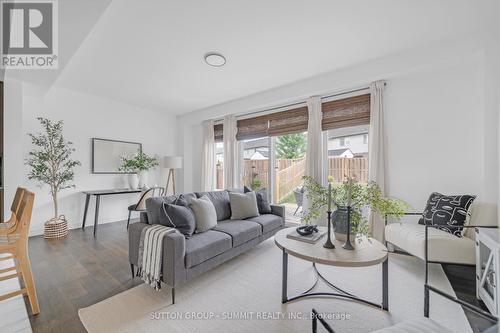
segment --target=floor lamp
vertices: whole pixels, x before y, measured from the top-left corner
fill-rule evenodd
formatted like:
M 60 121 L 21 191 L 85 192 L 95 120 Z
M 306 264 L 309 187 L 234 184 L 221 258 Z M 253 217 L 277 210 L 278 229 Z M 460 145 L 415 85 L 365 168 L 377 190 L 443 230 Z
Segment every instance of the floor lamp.
M 168 189 L 170 184 L 170 181 L 172 181 L 173 194 L 175 195 L 176 194 L 175 183 L 175 169 L 181 169 L 182 167 L 182 157 L 180 156 L 165 156 L 163 159 L 162 163 L 162 167 L 168 169 L 169 169 L 166 184 L 165 191 L 165 195 L 169 194 L 168 193 Z

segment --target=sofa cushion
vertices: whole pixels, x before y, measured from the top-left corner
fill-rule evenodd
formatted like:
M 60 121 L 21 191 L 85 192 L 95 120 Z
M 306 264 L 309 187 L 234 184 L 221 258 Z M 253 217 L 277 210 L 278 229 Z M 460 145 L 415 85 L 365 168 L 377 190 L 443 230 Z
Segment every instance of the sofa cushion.
M 225 233 L 211 230 L 202 233 L 194 234 L 191 238 L 186 240 L 185 264 L 186 268 L 190 268 L 199 264 L 228 250 L 232 248 L 232 243 L 231 236 Z
M 466 224 L 469 208 L 476 197 L 471 195 L 454 195 L 450 196 L 435 192 L 430 195 L 423 214 L 418 223 L 428 225 L 439 225 L 441 230 L 451 233 L 458 237 L 462 237 L 462 226 Z
M 235 220 L 244 219 L 252 217 L 259 216 L 259 212 L 257 204 L 257 200 L 255 192 L 251 191 L 243 194 L 237 193 L 229 193 L 230 204 L 231 208 L 231 219 Z
M 225 221 L 220 221 L 214 229 L 214 230 L 218 231 L 223 232 L 231 236 L 232 240 L 232 246 L 234 247 L 238 246 L 259 236 L 262 234 L 261 227 L 258 223 L 252 221 L 244 220 L 227 220 Z
M 217 214 L 217 221 L 228 220 L 231 216 L 231 210 L 228 191 L 210 191 L 208 192 L 196 192 L 196 196 L 199 198 L 206 195 L 212 202 L 216 210 Z
M 459 238 L 450 233 L 432 227 L 428 228 L 428 238 L 429 260 L 453 263 L 471 264 L 475 264 L 475 242 L 467 237 Z M 388 242 L 423 260 L 425 259 L 425 226 L 417 223 L 407 222 L 389 223 L 385 228 L 385 237 Z
M 257 200 L 258 209 L 260 214 L 271 214 L 272 212 L 271 206 L 268 200 L 267 190 L 264 188 L 257 191 L 255 191 Z M 252 191 L 249 187 L 245 186 L 244 187 L 244 193 L 250 192 Z
M 256 222 L 261 225 L 262 229 L 262 234 L 264 234 L 271 231 L 276 229 L 282 227 L 282 222 L 283 222 L 282 218 L 276 215 L 272 214 L 262 214 L 262 215 L 255 217 L 253 217 L 246 220 Z
M 206 231 L 213 228 L 217 225 L 217 219 L 216 212 L 215 208 L 213 204 L 207 196 L 202 197 L 197 199 L 192 199 L 189 207 L 193 212 L 195 217 L 196 223 L 196 231 L 197 233 Z
M 184 206 L 172 204 L 163 203 L 163 214 L 160 214 L 160 224 L 170 227 L 176 228 L 180 232 L 187 238 L 190 238 L 194 232 L 196 227 L 196 222 L 195 217 L 193 211 L 189 208 Z
M 173 196 L 155 197 L 151 197 L 146 200 L 146 210 L 148 219 L 147 220 L 149 224 L 160 224 L 160 216 L 163 212 L 162 211 L 163 203 L 172 204 L 177 200 L 177 196 Z
M 189 203 L 190 205 L 192 199 L 194 199 L 198 198 L 195 193 L 186 193 L 188 194 L 183 194 L 179 195 L 179 197 L 175 204 L 183 206 L 189 206 Z

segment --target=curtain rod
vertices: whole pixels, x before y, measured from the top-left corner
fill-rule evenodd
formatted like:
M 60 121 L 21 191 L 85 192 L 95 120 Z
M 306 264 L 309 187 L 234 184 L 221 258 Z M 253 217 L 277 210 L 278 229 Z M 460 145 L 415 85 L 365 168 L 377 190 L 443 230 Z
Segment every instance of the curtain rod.
M 236 117 L 241 116 L 248 116 L 261 113 L 266 113 L 274 110 L 296 106 L 301 105 L 306 103 L 305 99 L 304 101 L 296 102 L 288 104 L 278 106 L 264 109 L 262 110 L 249 112 L 240 114 L 239 116 L 237 113 Z M 369 89 L 371 87 L 367 86 L 337 93 L 326 95 L 320 96 L 321 100 L 325 99 L 340 96 L 357 92 Z M 223 121 L 223 117 L 218 119 L 214 120 L 215 123 Z M 386 84 L 388 83 L 384 82 L 384 86 L 388 85 Z

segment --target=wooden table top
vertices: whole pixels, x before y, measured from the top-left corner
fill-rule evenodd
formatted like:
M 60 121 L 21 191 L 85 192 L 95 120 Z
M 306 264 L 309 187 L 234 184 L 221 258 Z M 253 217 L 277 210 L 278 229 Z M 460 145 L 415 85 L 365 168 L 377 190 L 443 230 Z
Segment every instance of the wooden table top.
M 380 242 L 372 238 L 364 237 L 359 237 L 356 241 L 355 250 L 346 250 L 342 248 L 343 242 L 336 240 L 332 232 L 331 239 L 335 246 L 335 249 L 328 249 L 323 247 L 328 235 L 324 236 L 314 244 L 304 242 L 288 238 L 286 236 L 296 228 L 292 227 L 278 231 L 275 236 L 275 243 L 280 249 L 293 256 L 298 258 L 316 263 L 334 266 L 351 267 L 362 267 L 375 265 L 384 262 L 387 258 L 387 248 Z M 321 230 L 326 230 L 326 227 L 317 227 Z

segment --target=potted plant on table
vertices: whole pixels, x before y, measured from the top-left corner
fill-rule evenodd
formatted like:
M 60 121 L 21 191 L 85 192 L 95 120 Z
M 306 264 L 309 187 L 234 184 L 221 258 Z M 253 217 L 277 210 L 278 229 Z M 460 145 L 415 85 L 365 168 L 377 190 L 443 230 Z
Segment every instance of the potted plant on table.
M 147 186 L 148 175 L 148 171 L 152 168 L 158 166 L 159 164 L 158 158 L 154 156 L 150 156 L 140 151 L 131 157 L 125 156 L 121 156 L 122 164 L 119 170 L 130 173 L 129 178 L 129 185 L 131 189 L 144 188 Z
M 410 206 L 405 202 L 396 198 L 387 198 L 382 196 L 380 187 L 373 181 L 363 184 L 359 183 L 356 179 L 347 177 L 346 181 L 339 184 L 333 184 L 333 177 L 329 177 L 329 186 L 323 186 L 317 182 L 311 177 L 305 175 L 304 180 L 305 193 L 309 202 L 309 206 L 302 219 L 308 224 L 324 215 L 329 206 L 333 206 L 333 210 L 332 218 L 334 229 L 335 238 L 341 241 L 346 241 L 347 237 L 347 224 L 349 219 L 351 235 L 349 239 L 354 240 L 356 235 L 368 235 L 370 232 L 370 227 L 367 216 L 363 213 L 369 210 L 382 215 L 392 216 L 398 218 L 402 217 Z M 347 207 L 350 207 L 350 220 L 348 217 Z
M 29 156 L 26 162 L 30 169 L 28 175 L 28 179 L 38 181 L 41 185 L 46 184 L 50 186 L 50 193 L 52 197 L 54 211 L 54 215 L 49 221 L 45 222 L 44 229 L 44 238 L 60 238 L 68 235 L 67 221 L 65 215 L 59 215 L 58 206 L 58 193 L 64 189 L 75 187 L 71 182 L 74 178 L 74 167 L 81 165 L 79 161 L 71 160 L 71 155 L 75 150 L 72 146 L 72 142 L 65 140 L 62 133 L 63 129 L 63 121 L 53 122 L 47 118 L 37 117 L 43 129 L 43 133 L 33 134 L 28 134 L 35 148 L 29 152 Z

